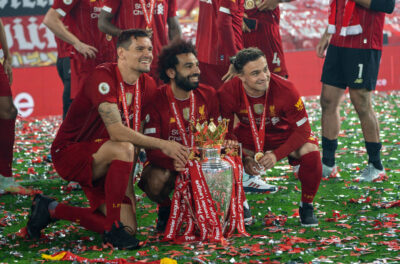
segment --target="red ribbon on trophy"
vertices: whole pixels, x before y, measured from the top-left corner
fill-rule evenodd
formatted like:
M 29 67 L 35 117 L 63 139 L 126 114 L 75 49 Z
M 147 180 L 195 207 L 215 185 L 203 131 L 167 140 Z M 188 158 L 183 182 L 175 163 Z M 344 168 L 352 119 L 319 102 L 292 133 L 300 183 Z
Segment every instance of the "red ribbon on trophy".
M 220 210 L 216 210 L 215 203 L 212 197 L 201 167 L 201 162 L 194 160 L 190 160 L 185 171 L 181 173 L 176 177 L 175 184 L 175 188 L 172 199 L 170 216 L 167 225 L 162 241 L 172 241 L 176 243 L 180 243 L 198 241 L 204 241 L 225 243 L 223 225 L 220 221 Z M 240 157 L 226 157 L 234 169 L 233 189 L 230 208 L 230 229 L 226 234 L 231 235 L 236 227 L 241 234 L 248 236 L 244 228 L 243 213 L 243 208 L 244 194 L 241 179 L 242 167 Z M 194 147 L 194 136 L 191 130 L 188 138 L 181 113 L 178 110 L 176 102 L 171 87 L 167 87 L 167 94 L 170 104 L 170 109 L 174 117 L 181 137 L 184 144 L 189 147 Z M 190 96 L 190 122 L 195 121 L 195 100 L 193 91 Z M 183 234 L 180 230 L 185 227 Z

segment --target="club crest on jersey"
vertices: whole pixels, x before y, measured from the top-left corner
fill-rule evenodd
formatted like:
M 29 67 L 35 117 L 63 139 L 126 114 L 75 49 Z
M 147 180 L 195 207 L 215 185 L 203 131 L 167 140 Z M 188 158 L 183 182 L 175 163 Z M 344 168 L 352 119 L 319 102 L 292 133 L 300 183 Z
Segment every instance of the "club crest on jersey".
M 69 5 L 74 1 L 72 0 L 63 0 L 64 4 Z
M 145 118 L 145 122 L 148 123 L 150 122 L 150 116 L 148 113 Z
M 263 113 L 264 108 L 263 104 L 254 104 L 253 106 L 255 113 L 257 113 L 259 115 Z
M 205 114 L 205 106 L 203 103 L 203 105 L 199 107 L 199 113 L 202 118 Z
M 102 82 L 98 85 L 98 88 L 99 92 L 103 95 L 108 94 L 110 91 L 110 87 L 108 83 L 106 82 Z
M 133 95 L 132 93 L 126 93 L 126 99 L 128 107 L 130 104 L 131 106 Z
M 302 101 L 300 97 L 299 99 L 296 103 L 295 106 L 298 111 L 302 111 L 304 108 L 303 102 Z

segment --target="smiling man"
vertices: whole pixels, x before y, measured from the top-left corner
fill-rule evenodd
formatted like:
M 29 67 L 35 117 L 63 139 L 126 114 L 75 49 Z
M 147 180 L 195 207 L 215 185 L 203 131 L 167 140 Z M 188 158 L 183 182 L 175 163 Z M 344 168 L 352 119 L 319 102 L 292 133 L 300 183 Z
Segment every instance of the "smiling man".
M 146 32 L 142 30 L 129 30 L 123 32 L 119 37 L 117 45 L 118 62 L 101 64 L 92 73 L 72 104 L 66 119 L 62 124 L 52 145 L 51 151 L 55 168 L 62 178 L 68 181 L 76 181 L 81 185 L 90 203 L 90 208 L 75 207 L 59 203 L 52 199 L 38 194 L 34 199 L 28 223 L 28 233 L 31 238 L 39 238 L 41 230 L 54 220 L 59 219 L 73 221 L 90 230 L 104 234 L 103 241 L 119 248 L 126 249 L 133 249 L 138 247 L 138 240 L 134 237 L 137 225 L 135 211 L 135 198 L 132 180 L 132 172 L 136 159 L 135 151 L 137 147 L 156 148 L 179 164 L 185 164 L 188 156 L 187 148 L 173 141 L 167 141 L 142 135 L 139 131 L 141 120 L 141 108 L 153 100 L 152 95 L 156 87 L 153 79 L 148 74 L 153 57 L 151 40 Z
M 261 170 L 271 169 L 282 158 L 287 157 L 292 165 L 300 165 L 298 176 L 301 182 L 302 193 L 299 212 L 302 226 L 318 226 L 318 221 L 315 217 L 312 203 L 320 184 L 322 169 L 317 139 L 312 134 L 307 114 L 299 94 L 293 84 L 279 76 L 270 73 L 265 55 L 258 48 L 248 48 L 242 50 L 237 54 L 233 64 L 238 75 L 222 86 L 218 92 L 221 104 L 221 116 L 233 120 L 235 114 L 240 121 L 234 129 L 232 122 L 229 128 L 230 137 L 237 140 L 243 144 L 243 163 L 245 172 L 251 175 L 259 175 Z
M 215 90 L 211 87 L 205 85 L 199 84 L 200 78 L 199 62 L 196 56 L 197 52 L 191 43 L 180 40 L 175 40 L 169 45 L 163 48 L 159 57 L 158 68 L 160 77 L 166 84 L 157 91 L 154 102 L 147 112 L 144 134 L 166 140 L 173 140 L 192 148 L 191 136 L 189 125 L 191 121 L 196 122 L 198 119 L 201 123 L 211 118 L 218 119 L 219 115 L 219 105 Z M 180 164 L 168 157 L 160 151 L 147 149 L 146 152 L 148 157 L 149 163 L 144 167 L 141 179 L 138 185 L 147 195 L 151 200 L 159 204 L 159 213 L 157 225 L 157 231 L 164 232 L 169 217 L 171 201 L 169 195 L 174 187 L 175 179 L 179 171 L 184 170 L 186 164 Z

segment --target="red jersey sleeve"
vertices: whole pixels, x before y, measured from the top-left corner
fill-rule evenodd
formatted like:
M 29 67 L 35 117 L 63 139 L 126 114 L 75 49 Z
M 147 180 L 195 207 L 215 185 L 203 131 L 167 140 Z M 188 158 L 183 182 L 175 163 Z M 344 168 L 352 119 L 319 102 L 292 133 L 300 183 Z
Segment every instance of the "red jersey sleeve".
M 220 88 L 217 93 L 219 99 L 220 105 L 220 114 L 222 118 L 230 119 L 229 124 L 228 132 L 225 139 L 230 139 L 237 140 L 237 138 L 233 132 L 234 120 L 234 116 L 236 112 L 236 108 L 239 104 L 238 100 L 240 96 L 235 93 L 236 89 L 235 85 L 239 85 L 237 78 L 235 78 L 228 82 L 223 84 Z
M 113 103 L 117 104 L 117 89 L 116 85 L 115 80 L 109 71 L 102 69 L 96 69 L 93 73 L 87 80 L 85 85 L 84 90 L 87 96 L 90 100 L 93 105 L 97 108 L 101 103 L 106 102 Z
M 151 137 L 162 138 L 162 134 L 161 131 L 163 128 L 162 124 L 163 118 L 170 118 L 162 115 L 167 113 L 163 113 L 157 106 L 162 104 L 157 100 L 153 102 L 154 106 L 147 105 L 145 112 L 145 116 L 146 121 L 144 127 L 144 134 Z M 150 162 L 150 163 L 158 166 L 164 168 L 171 170 L 174 170 L 173 161 L 170 157 L 166 156 L 161 150 L 155 149 L 146 149 L 147 158 Z M 156 94 L 161 95 L 161 92 Z
M 173 17 L 177 16 L 177 5 L 176 0 L 170 0 L 168 6 L 168 11 L 167 18 Z
M 116 14 L 118 10 L 121 3 L 121 0 L 104 0 L 102 7 L 102 11 L 103 10 L 107 12 L 112 14 Z
M 82 0 L 71 0 L 67 1 L 63 0 L 54 0 L 52 7 L 54 9 L 63 17 L 71 11 L 75 5 L 81 1 Z
M 286 93 L 285 95 L 281 96 L 282 100 L 280 103 L 283 105 L 283 114 L 287 119 L 291 127 L 292 132 L 286 142 L 273 151 L 278 161 L 279 160 L 289 155 L 293 151 L 299 149 L 307 140 L 311 133 L 311 128 L 309 122 L 307 113 L 305 109 L 304 104 L 298 92 L 295 88 L 293 84 L 285 80 L 283 80 L 289 89 L 285 89 Z

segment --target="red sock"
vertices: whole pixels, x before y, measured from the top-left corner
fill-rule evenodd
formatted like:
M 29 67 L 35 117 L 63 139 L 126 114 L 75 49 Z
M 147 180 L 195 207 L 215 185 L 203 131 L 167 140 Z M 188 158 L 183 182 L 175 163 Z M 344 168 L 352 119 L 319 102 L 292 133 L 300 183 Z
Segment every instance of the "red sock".
M 0 175 L 7 177 L 12 177 L 12 170 L 13 148 L 15 136 L 15 123 L 16 119 L 0 119 Z
M 102 234 L 104 233 L 106 224 L 106 217 L 102 213 L 95 211 L 94 213 L 92 208 L 87 208 L 75 207 L 59 203 L 55 209 L 54 214 L 50 214 L 52 218 L 66 220 L 77 223 L 82 226 L 89 230 Z
M 130 174 L 133 166 L 133 162 L 127 162 L 118 160 L 114 160 L 109 167 L 106 177 L 105 182 L 105 193 L 107 214 L 106 219 L 106 230 L 111 230 L 112 224 L 116 221 L 120 221 L 120 213 L 121 205 L 123 201 L 125 196 Z
M 304 203 L 312 203 L 315 196 L 318 190 L 319 185 L 322 177 L 322 165 L 319 151 L 314 151 L 309 153 L 302 156 L 300 160 L 300 166 L 298 174 L 299 179 L 301 182 L 302 192 L 301 201 Z

